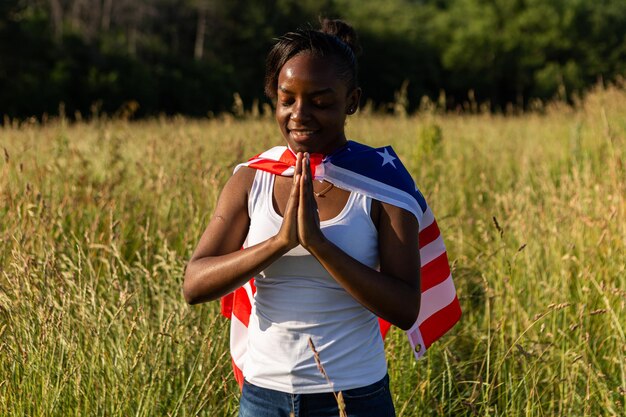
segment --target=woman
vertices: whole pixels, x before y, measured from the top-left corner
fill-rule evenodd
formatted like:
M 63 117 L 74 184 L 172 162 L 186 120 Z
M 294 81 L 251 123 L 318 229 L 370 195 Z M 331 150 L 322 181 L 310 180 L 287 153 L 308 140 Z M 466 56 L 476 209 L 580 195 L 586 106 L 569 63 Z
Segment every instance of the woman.
M 314 181 L 311 161 L 331 159 L 364 146 L 347 140 L 344 130 L 346 118 L 357 110 L 361 93 L 357 83 L 355 31 L 343 21 L 323 20 L 321 30 L 301 30 L 284 35 L 272 49 L 267 59 L 266 94 L 277 101 L 275 116 L 294 162 L 293 176 L 275 175 L 264 170 L 242 167 L 229 179 L 220 196 L 214 213 L 186 269 L 183 291 L 187 302 L 193 304 L 217 299 L 233 291 L 255 276 L 256 293 L 248 327 L 249 337 L 243 374 L 245 378 L 240 406 L 240 416 L 339 416 L 333 391 L 342 391 L 347 416 L 395 416 L 388 385 L 387 368 L 377 316 L 403 329 L 408 329 L 415 323 L 420 307 L 420 267 L 417 217 L 405 209 L 373 198 L 350 188 L 349 181 L 332 180 Z M 314 343 L 332 387 L 318 368 L 309 341 Z M 381 154 L 386 165 L 396 167 L 395 156 Z

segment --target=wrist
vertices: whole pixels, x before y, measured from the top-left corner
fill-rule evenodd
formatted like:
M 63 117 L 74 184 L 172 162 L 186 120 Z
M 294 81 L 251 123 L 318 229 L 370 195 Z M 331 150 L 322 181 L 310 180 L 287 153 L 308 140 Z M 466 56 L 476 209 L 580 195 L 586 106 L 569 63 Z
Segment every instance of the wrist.
M 317 258 L 325 253 L 330 243 L 326 238 L 323 233 L 320 232 L 318 236 L 307 239 L 307 245 L 303 244 L 304 248 Z
M 278 234 L 270 238 L 268 242 L 272 251 L 280 255 L 282 255 L 286 253 L 294 247 L 295 247 L 290 241 L 290 240 Z

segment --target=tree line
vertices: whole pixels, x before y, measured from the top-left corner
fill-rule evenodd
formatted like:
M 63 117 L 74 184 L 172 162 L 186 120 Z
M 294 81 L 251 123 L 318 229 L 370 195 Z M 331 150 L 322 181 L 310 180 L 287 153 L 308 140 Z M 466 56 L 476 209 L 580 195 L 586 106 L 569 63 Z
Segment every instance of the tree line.
M 264 58 L 275 37 L 287 31 L 310 24 L 315 27 L 320 15 L 348 20 L 358 31 L 364 52 L 360 58 L 360 78 L 365 100 L 380 109 L 389 110 L 388 103 L 401 101 L 411 111 L 425 96 L 452 110 L 469 101 L 496 111 L 512 106 L 523 110 L 536 101 L 557 98 L 570 101 L 598 82 L 609 82 L 626 75 L 626 2 L 622 0 L 207 0 L 0 0 L 0 115 L 18 118 L 57 114 L 61 108 L 70 115 L 128 111 L 139 117 L 159 114 L 201 116 L 232 110 L 234 92 L 238 94 L 246 108 L 263 98 Z

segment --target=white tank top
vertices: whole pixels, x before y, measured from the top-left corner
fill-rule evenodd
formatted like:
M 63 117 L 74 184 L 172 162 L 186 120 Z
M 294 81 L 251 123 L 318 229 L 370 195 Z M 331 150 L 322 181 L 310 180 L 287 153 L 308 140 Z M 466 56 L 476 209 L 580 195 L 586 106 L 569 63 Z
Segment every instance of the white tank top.
M 371 384 L 383 378 L 387 371 L 384 347 L 379 328 L 377 317 L 361 305 L 340 286 L 314 257 L 299 245 L 254 277 L 257 290 L 249 324 L 248 352 L 243 370 L 244 376 L 250 383 L 265 388 L 291 393 L 316 393 L 351 389 Z M 370 217 L 371 199 L 352 191 L 343 210 L 335 218 L 321 222 L 321 230 L 329 240 L 355 259 L 372 268 L 378 268 L 378 242 L 377 231 Z M 283 219 L 274 209 L 272 199 L 275 175 L 257 170 L 248 201 L 250 227 L 245 246 L 253 246 L 277 234 Z M 331 388 L 318 369 L 308 342 L 309 337 L 314 343 L 326 371 L 333 384 Z

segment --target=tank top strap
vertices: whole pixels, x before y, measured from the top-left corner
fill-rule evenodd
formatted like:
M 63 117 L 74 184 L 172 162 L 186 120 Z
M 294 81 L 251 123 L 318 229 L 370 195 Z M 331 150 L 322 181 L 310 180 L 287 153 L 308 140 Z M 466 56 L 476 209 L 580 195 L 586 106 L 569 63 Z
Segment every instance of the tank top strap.
M 258 210 L 262 210 L 266 209 L 265 205 L 272 202 L 272 196 L 274 180 L 274 174 L 261 170 L 257 170 L 250 190 L 250 193 L 248 199 L 248 212 L 250 219 Z

